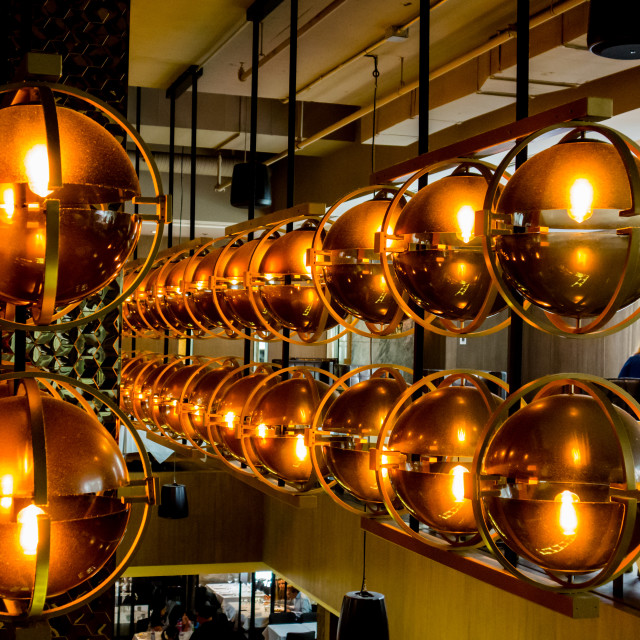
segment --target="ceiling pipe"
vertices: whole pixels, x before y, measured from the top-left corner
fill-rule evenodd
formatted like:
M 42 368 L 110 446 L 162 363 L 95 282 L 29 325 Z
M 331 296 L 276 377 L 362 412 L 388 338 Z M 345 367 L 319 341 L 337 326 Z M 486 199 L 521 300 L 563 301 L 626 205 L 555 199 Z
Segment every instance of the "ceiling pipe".
M 297 30 L 297 35 L 298 39 L 328 16 L 340 6 L 346 2 L 346 0 L 335 0 L 312 18 L 304 25 Z M 261 58 L 258 65 L 258 69 L 268 62 L 291 45 L 291 38 L 289 37 L 272 50 Z M 243 82 L 247 80 L 252 74 L 252 67 L 245 70 L 241 67 L 238 76 L 239 80 Z
M 509 28 L 499 33 L 483 44 L 475 48 L 429 73 L 430 81 L 458 68 L 464 64 L 502 45 L 516 37 L 516 30 Z M 373 105 L 368 105 L 296 144 L 296 151 L 301 150 L 337 131 L 345 126 L 362 118 L 373 111 Z M 532 29 L 586 2 L 588 0 L 566 0 L 556 3 L 532 16 L 529 22 L 529 29 Z M 394 92 L 382 98 L 378 99 L 376 107 L 379 108 L 420 87 L 417 80 L 401 87 Z M 264 161 L 264 165 L 271 165 L 288 156 L 287 150 Z
M 332 76 L 354 62 L 370 54 L 381 45 L 387 42 L 386 36 L 371 44 L 364 49 L 355 54 L 319 76 L 304 86 L 300 89 L 296 91 L 296 96 L 300 96 L 301 94 L 306 92 L 321 82 Z M 421 17 L 418 15 L 402 25 L 397 27 L 398 30 L 403 31 L 416 24 Z M 445 2 L 447 0 L 439 0 L 431 9 Z M 290 98 L 287 97 L 282 99 L 282 102 L 286 104 Z

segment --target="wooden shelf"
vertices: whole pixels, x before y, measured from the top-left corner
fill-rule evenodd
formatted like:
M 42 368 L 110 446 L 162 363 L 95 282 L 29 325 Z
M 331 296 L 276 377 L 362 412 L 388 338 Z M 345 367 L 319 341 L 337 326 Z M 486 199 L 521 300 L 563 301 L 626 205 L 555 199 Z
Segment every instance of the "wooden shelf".
M 431 547 L 417 540 L 390 524 L 366 518 L 361 518 L 361 529 L 388 541 L 505 591 L 572 618 L 599 618 L 600 598 L 591 593 L 569 594 L 560 594 L 546 591 L 523 582 L 503 569 L 496 560 L 477 551 L 463 552 L 447 551 Z

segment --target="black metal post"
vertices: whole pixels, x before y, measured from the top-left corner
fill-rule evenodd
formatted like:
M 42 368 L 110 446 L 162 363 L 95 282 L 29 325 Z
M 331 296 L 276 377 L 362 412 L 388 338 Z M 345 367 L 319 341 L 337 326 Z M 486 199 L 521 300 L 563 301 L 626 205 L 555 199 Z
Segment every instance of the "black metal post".
M 420 25 L 419 37 L 420 41 L 419 58 L 419 96 L 418 111 L 419 125 L 418 154 L 428 153 L 429 147 L 429 83 L 430 47 L 430 0 L 420 0 Z M 413 383 L 418 382 L 424 376 L 424 356 L 425 328 L 416 322 L 414 326 L 413 357 Z M 415 531 L 419 531 L 419 522 L 414 516 L 410 516 L 409 525 Z M 420 317 L 424 318 L 424 310 L 417 306 L 413 309 Z M 425 176 L 419 183 L 419 188 L 425 187 L 429 177 Z
M 198 75 L 195 71 L 192 73 L 191 116 L 191 164 L 190 187 L 190 215 L 189 238 L 192 241 L 195 237 L 196 207 L 196 154 L 198 114 L 198 91 L 197 87 Z
M 256 583 L 255 572 L 251 572 L 251 598 L 250 619 L 249 630 L 250 638 L 255 628 L 255 623 L 256 611 L 255 607 L 256 601 Z
M 141 124 L 141 87 L 136 87 L 136 121 L 135 126 L 138 133 L 140 136 Z M 140 163 L 141 155 L 138 147 L 136 144 L 134 166 L 136 175 L 140 177 Z M 134 335 L 131 339 L 131 348 L 132 354 L 135 354 L 136 346 L 136 339 Z M 134 259 L 138 259 L 138 247 L 136 243 L 133 255 Z M 139 214 L 139 204 L 134 204 L 134 214 Z
M 175 153 L 176 99 L 176 94 L 173 90 L 170 95 L 170 123 L 169 160 L 168 194 L 173 200 L 174 190 L 174 175 Z M 167 246 L 172 248 L 173 236 L 173 223 L 169 223 L 167 226 Z
M 272 571 L 271 586 L 270 614 L 273 614 L 275 609 L 275 602 L 277 593 L 276 590 L 276 575 Z

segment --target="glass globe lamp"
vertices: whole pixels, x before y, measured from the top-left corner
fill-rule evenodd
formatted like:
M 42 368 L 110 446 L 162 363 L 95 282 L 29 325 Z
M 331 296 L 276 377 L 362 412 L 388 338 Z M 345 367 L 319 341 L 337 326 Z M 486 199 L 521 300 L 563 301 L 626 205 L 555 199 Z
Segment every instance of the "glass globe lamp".
M 493 416 L 478 451 L 475 467 L 474 509 L 485 539 L 505 568 L 524 580 L 550 590 L 575 591 L 600 585 L 620 574 L 640 552 L 640 523 L 636 517 L 635 500 L 640 454 L 639 405 L 627 394 L 610 382 L 591 376 L 575 374 L 556 374 L 530 383 L 508 398 Z M 544 571 L 551 581 L 525 573 L 511 563 L 500 548 L 486 534 L 488 527 L 494 527 L 507 547 Z M 533 396 L 530 403 L 512 412 L 521 399 Z M 615 406 L 607 396 L 612 397 L 626 408 Z
M 486 255 L 493 277 L 510 306 L 532 325 L 549 332 L 576 337 L 597 333 L 610 333 L 627 325 L 638 317 L 635 312 L 625 319 L 605 328 L 618 311 L 630 305 L 640 297 L 640 276 L 634 266 L 638 253 L 637 240 L 640 211 L 638 196 L 640 188 L 640 149 L 629 139 L 601 124 L 570 123 L 574 128 L 560 143 L 534 155 L 515 172 L 499 197 L 495 188 L 497 178 L 517 151 L 541 135 L 569 125 L 564 123 L 529 136 L 509 153 L 498 169 L 485 203 Z M 525 310 L 515 292 L 532 306 Z
M 410 375 L 410 370 L 402 368 L 364 366 L 354 370 L 337 380 L 324 397 L 312 427 L 312 458 L 317 475 L 325 491 L 341 506 L 361 516 L 363 512 L 361 503 L 366 504 L 365 515 L 387 515 L 384 501 L 379 489 L 375 470 L 371 465 L 371 449 L 386 448 L 377 438 L 387 416 L 407 387 L 401 372 Z M 335 493 L 325 479 L 321 468 L 326 464 L 329 474 L 349 496 L 360 502 L 356 507 Z M 321 420 L 323 404 L 333 399 L 333 394 L 341 388 L 345 388 L 333 402 Z M 360 381 L 354 382 L 361 376 L 371 376 Z M 348 388 L 343 386 L 351 379 L 352 383 Z M 321 447 L 321 457 L 316 454 Z
M 478 372 L 449 373 L 445 371 L 427 377 L 412 386 L 401 396 L 380 433 L 380 439 L 388 437 L 387 451 L 383 454 L 388 462 L 379 464 L 378 479 L 381 491 L 390 512 L 400 527 L 414 537 L 429 545 L 444 548 L 465 548 L 477 546 L 481 541 L 470 498 L 464 488 L 471 471 L 474 452 L 490 415 L 500 403 L 500 398 L 490 392 L 482 378 L 504 386 L 500 379 Z M 424 535 L 409 528 L 391 502 L 391 496 L 384 481 L 387 476 L 397 496 L 409 512 L 421 523 L 427 526 L 430 533 Z M 402 405 L 421 392 L 421 396 L 402 410 Z M 443 380 L 436 386 L 433 381 L 444 376 Z

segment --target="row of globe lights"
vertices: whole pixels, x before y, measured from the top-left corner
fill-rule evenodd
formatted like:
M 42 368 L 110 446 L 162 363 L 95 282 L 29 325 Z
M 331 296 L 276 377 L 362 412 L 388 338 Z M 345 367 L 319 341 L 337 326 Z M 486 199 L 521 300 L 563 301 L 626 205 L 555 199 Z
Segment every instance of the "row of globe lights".
M 204 263 L 202 250 L 175 263 L 163 263 L 150 273 L 140 291 L 130 299 L 125 318 L 132 329 L 150 329 L 160 336 L 165 329 L 182 336 L 188 328 L 200 335 L 245 337 L 246 327 L 256 333 L 254 339 L 292 339 L 282 333 L 282 327 L 298 332 L 298 344 L 319 341 L 326 329 L 336 325 L 368 337 L 397 337 L 406 316 L 435 333 L 481 335 L 506 327 L 508 318 L 483 327 L 484 321 L 510 307 L 539 329 L 574 337 L 608 333 L 628 325 L 638 316 L 636 312 L 612 328 L 605 327 L 617 311 L 638 300 L 640 285 L 632 267 L 638 253 L 635 211 L 640 183 L 637 145 L 604 126 L 585 123 L 563 124 L 574 129 L 558 144 L 534 156 L 506 182 L 506 168 L 518 149 L 556 126 L 534 134 L 511 151 L 497 168 L 477 160 L 457 159 L 422 169 L 400 187 L 374 186 L 356 190 L 338 201 L 319 222 L 310 220 L 280 237 L 271 226 L 258 238 L 235 246 L 240 236 L 231 237 L 197 277 L 197 265 Z M 451 172 L 420 190 L 406 203 L 409 187 L 426 173 Z M 370 199 L 352 206 L 334 220 L 339 207 L 369 194 Z M 610 141 L 584 139 L 590 130 Z
M 488 382 L 506 390 L 506 384 L 486 373 L 465 371 L 441 372 L 408 387 L 403 378 L 411 372 L 385 367 L 362 367 L 327 385 L 313 378 L 313 372 L 301 367 L 283 371 L 262 369 L 243 377 L 253 366 L 241 367 L 232 361 L 189 364 L 155 362 L 155 370 L 166 372 L 156 378 L 155 402 L 147 402 L 146 415 L 132 401 L 139 389 L 147 389 L 139 373 L 152 362 L 142 357 L 124 367 L 124 407 L 176 442 L 183 437 L 239 473 L 251 474 L 273 489 L 289 493 L 318 491 L 318 482 L 337 503 L 353 512 L 374 517 L 390 515 L 407 534 L 440 549 L 468 549 L 485 543 L 506 568 L 525 580 L 553 590 L 572 591 L 594 587 L 613 578 L 634 560 L 640 549 L 640 523 L 635 513 L 640 405 L 613 384 L 589 375 L 554 375 L 531 383 L 504 401 L 489 391 Z M 498 536 L 512 549 L 543 569 L 554 582 L 537 581 L 513 565 L 495 541 Z M 428 529 L 417 533 L 404 522 L 406 510 Z M 370 377 L 348 387 L 349 378 L 369 370 Z M 533 399 L 509 417 L 510 408 L 533 393 Z M 611 404 L 606 392 L 624 402 L 625 410 Z M 558 430 L 552 416 L 562 415 L 566 428 Z M 538 442 L 550 443 L 541 453 Z M 335 491 L 339 485 L 347 495 Z

